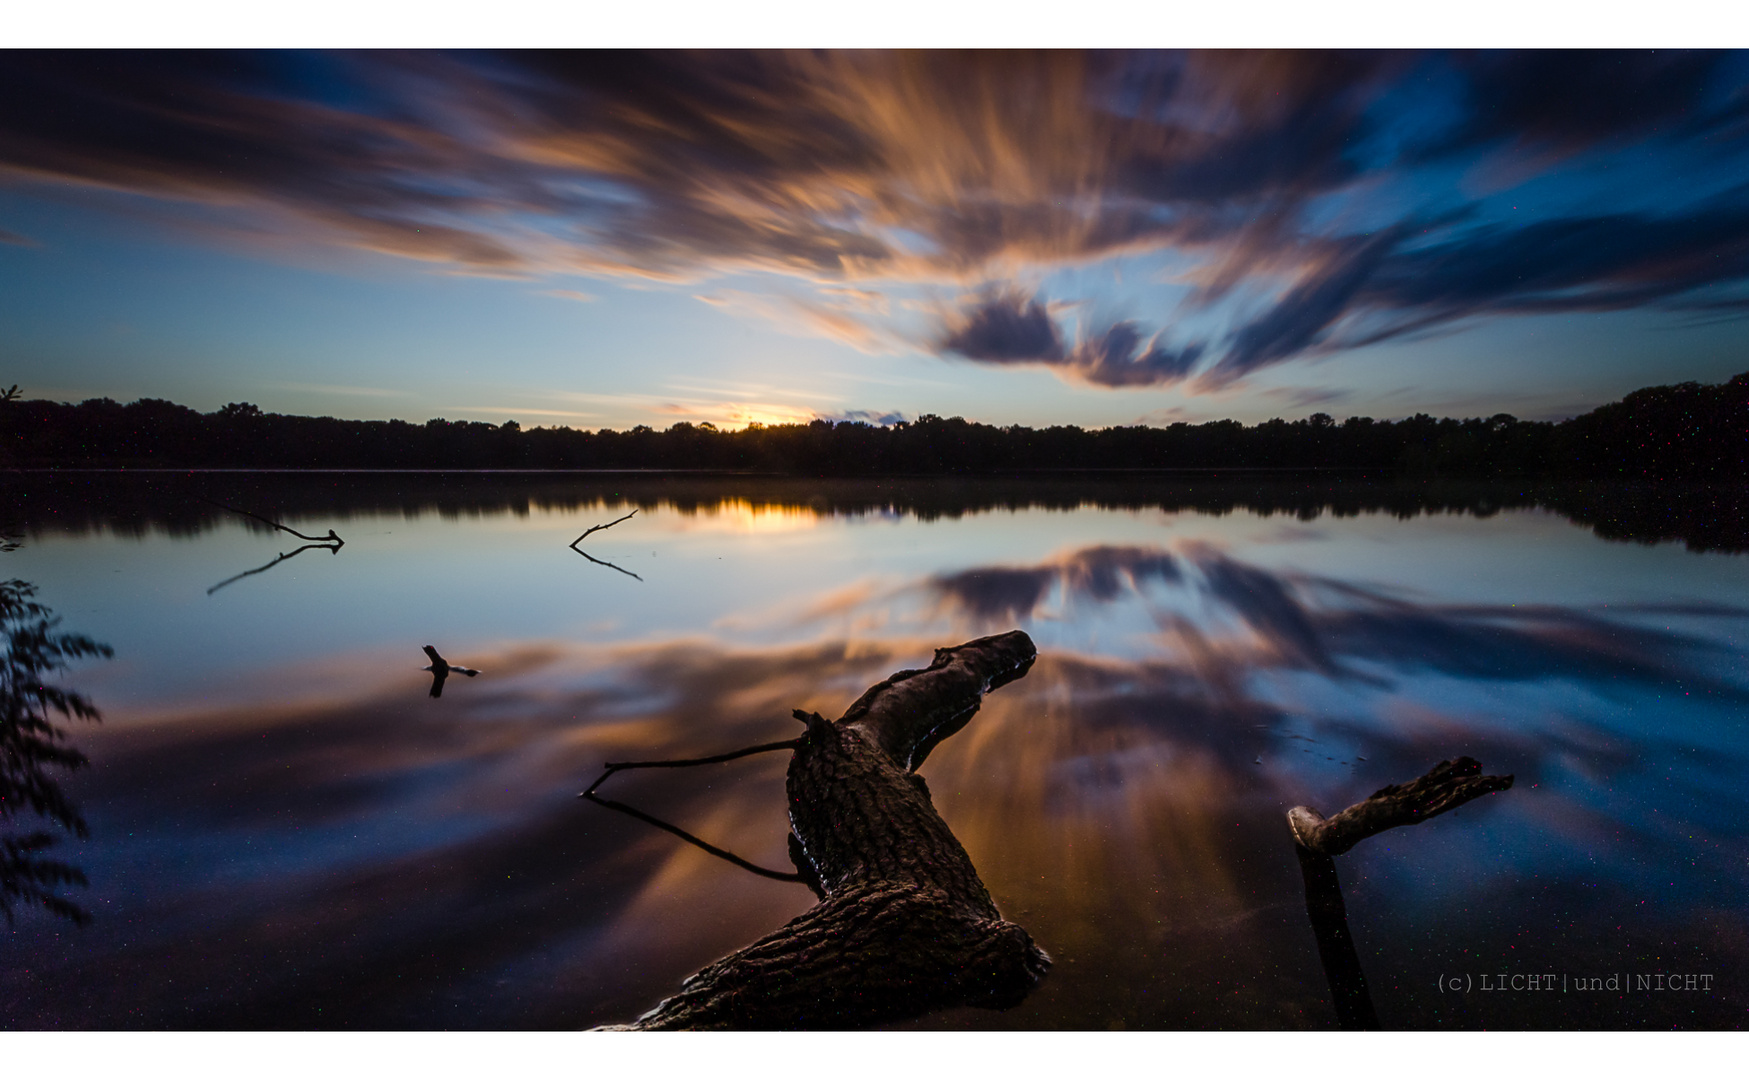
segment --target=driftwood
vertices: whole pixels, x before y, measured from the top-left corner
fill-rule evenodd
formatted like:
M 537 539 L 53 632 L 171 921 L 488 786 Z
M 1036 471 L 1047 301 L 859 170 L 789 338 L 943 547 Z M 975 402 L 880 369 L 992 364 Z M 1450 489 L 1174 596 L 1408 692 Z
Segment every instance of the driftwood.
M 1022 928 L 1002 919 L 966 853 L 933 806 L 926 784 L 914 771 L 936 745 L 962 728 L 978 709 L 984 693 L 1024 675 L 1037 655 L 1028 635 L 1015 631 L 938 651 L 928 669 L 901 671 L 871 688 L 837 721 L 797 711 L 807 730 L 795 741 L 786 779 L 792 829 L 789 848 L 801 879 L 822 902 L 784 926 L 683 981 L 682 990 L 621 1030 L 860 1028 L 963 1005 L 1003 1009 L 1021 1003 L 1048 970 L 1051 961 Z M 610 765 L 602 780 L 621 769 L 668 763 Z M 791 745 L 769 745 L 696 763 Z
M 1288 821 L 1296 842 L 1312 851 L 1332 856 L 1344 853 L 1364 839 L 1391 828 L 1417 824 L 1444 813 L 1485 794 L 1511 788 L 1513 776 L 1482 776 L 1480 763 L 1466 756 L 1452 761 L 1441 761 L 1423 776 L 1402 785 L 1387 785 L 1362 801 L 1327 819 L 1308 806 L 1296 806 L 1288 812 Z
M 1378 1030 L 1380 1026 L 1349 927 L 1333 856 L 1347 852 L 1363 839 L 1393 828 L 1420 823 L 1488 793 L 1511 788 L 1514 776 L 1484 776 L 1476 759 L 1460 757 L 1452 761 L 1441 761 L 1420 778 L 1401 785 L 1389 785 L 1328 819 L 1309 807 L 1296 805 L 1287 815 L 1302 873 L 1308 913 L 1340 1026 L 1346 1030 Z

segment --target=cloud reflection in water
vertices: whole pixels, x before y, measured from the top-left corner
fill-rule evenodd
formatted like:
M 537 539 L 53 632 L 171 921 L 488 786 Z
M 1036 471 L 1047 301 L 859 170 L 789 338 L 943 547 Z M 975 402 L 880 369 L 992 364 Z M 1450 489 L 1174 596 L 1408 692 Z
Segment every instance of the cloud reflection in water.
M 1063 961 L 1035 998 L 1013 1013 L 939 1017 L 922 1025 L 1321 1027 L 1331 1022 L 1281 811 L 1297 802 L 1336 807 L 1460 752 L 1521 777 L 1514 795 L 1353 858 L 1356 930 L 1437 925 L 1450 911 L 1502 895 L 1567 897 L 1580 871 L 1606 888 L 1569 902 L 1562 926 L 1581 926 L 1679 860 L 1716 859 L 1715 872 L 1686 876 L 1645 932 L 1665 932 L 1742 894 L 1741 796 L 1730 786 L 1749 756 L 1730 719 L 1746 699 L 1716 628 L 1740 629 L 1747 612 L 1727 607 L 1628 612 L 1427 603 L 1362 583 L 1266 570 L 1204 543 L 1174 547 L 1090 545 L 1034 565 L 974 567 L 923 578 L 895 591 L 847 588 L 840 606 L 873 614 L 925 595 L 944 620 L 884 636 L 738 649 L 700 638 L 601 648 L 535 642 L 469 656 L 495 675 L 433 703 L 411 669 L 346 700 L 202 712 L 118 725 L 90 741 L 97 767 L 78 786 L 97 838 L 84 845 L 98 925 L 77 938 L 14 934 L 23 961 L 0 975 L 0 995 L 20 1027 L 561 1027 L 627 1020 L 675 989 L 682 977 L 812 905 L 806 889 L 751 877 L 644 825 L 573 799 L 605 760 L 692 756 L 793 736 L 792 707 L 837 715 L 866 686 L 971 633 L 1027 625 L 1052 610 L 1141 607 L 1153 617 L 1149 650 L 1127 659 L 1090 648 L 1045 648 L 1028 678 L 997 695 L 924 768 L 937 803 L 1004 910 Z M 612 795 L 765 866 L 787 865 L 781 753 L 695 770 L 621 775 Z M 1412 978 L 1455 948 L 1489 951 L 1523 935 L 1560 938 L 1544 906 L 1483 922 L 1488 938 L 1433 940 L 1431 956 L 1385 952 L 1379 979 Z M 1441 1023 L 1427 999 L 1379 995 L 1385 1023 Z M 1563 939 L 1527 951 L 1562 957 L 1578 947 Z M 1684 725 L 1664 724 L 1679 693 Z

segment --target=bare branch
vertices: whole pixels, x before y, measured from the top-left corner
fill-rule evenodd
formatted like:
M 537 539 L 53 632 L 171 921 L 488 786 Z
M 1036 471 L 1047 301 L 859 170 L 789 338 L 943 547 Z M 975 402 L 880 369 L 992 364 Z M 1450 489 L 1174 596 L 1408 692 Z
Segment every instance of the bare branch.
M 587 530 L 570 544 L 573 548 L 585 538 L 595 532 L 607 529 L 634 516 L 639 510 L 634 509 L 629 513 L 610 522 L 593 526 Z
M 297 531 L 257 514 L 201 497 L 200 501 L 255 519 L 271 526 L 275 529 L 286 532 L 298 538 L 316 543 L 332 543 L 337 547 L 343 545 L 344 541 L 331 529 L 325 537 L 310 536 Z
M 757 745 L 752 747 L 713 756 L 691 759 L 670 759 L 630 762 L 604 763 L 605 772 L 583 792 L 579 794 L 579 798 L 588 797 L 616 772 L 630 769 L 687 767 L 725 762 L 754 754 L 785 749 L 797 749 L 803 741 L 799 738 Z
M 1511 788 L 1514 776 L 1482 776 L 1480 762 L 1466 756 L 1450 761 L 1441 761 L 1420 778 L 1400 785 L 1388 785 L 1362 801 L 1327 819 L 1308 806 L 1296 806 L 1288 812 L 1289 826 L 1298 844 L 1327 855 L 1341 855 L 1364 839 L 1391 828 L 1418 824 L 1488 793 Z

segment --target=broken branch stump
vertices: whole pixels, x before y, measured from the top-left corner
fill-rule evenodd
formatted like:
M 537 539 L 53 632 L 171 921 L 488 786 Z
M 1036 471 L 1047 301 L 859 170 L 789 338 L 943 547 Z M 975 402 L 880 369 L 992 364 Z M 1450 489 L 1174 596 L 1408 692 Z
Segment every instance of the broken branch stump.
M 1302 873 L 1308 913 L 1340 1026 L 1345 1030 L 1378 1030 L 1380 1026 L 1349 927 L 1333 856 L 1346 852 L 1368 837 L 1395 827 L 1418 824 L 1492 792 L 1510 789 L 1514 776 L 1483 776 L 1479 762 L 1466 756 L 1438 763 L 1420 778 L 1398 785 L 1389 785 L 1328 819 L 1308 806 L 1294 806 L 1287 815 Z
M 1328 819 L 1309 807 L 1299 805 L 1288 811 L 1288 821 L 1296 842 L 1310 850 L 1332 856 L 1344 853 L 1366 838 L 1395 827 L 1418 824 L 1488 793 L 1511 788 L 1513 776 L 1482 776 L 1480 762 L 1466 756 L 1440 762 L 1419 778 L 1400 785 L 1389 785 Z

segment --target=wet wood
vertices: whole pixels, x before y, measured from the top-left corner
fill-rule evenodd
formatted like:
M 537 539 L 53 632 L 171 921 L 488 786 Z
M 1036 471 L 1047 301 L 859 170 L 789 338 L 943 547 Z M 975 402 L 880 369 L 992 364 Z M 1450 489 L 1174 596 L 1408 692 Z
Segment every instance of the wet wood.
M 1377 1030 L 1381 1027 L 1347 921 L 1345 906 L 1333 856 L 1347 852 L 1364 839 L 1395 827 L 1418 824 L 1492 792 L 1510 789 L 1514 776 L 1484 776 L 1476 759 L 1461 757 L 1438 763 L 1424 775 L 1404 784 L 1387 786 L 1328 819 L 1306 805 L 1293 807 L 1287 816 L 1302 874 L 1308 913 L 1340 1026 L 1345 1030 Z
M 1328 819 L 1309 807 L 1297 806 L 1288 811 L 1288 823 L 1297 843 L 1313 851 L 1332 856 L 1344 853 L 1366 838 L 1392 828 L 1418 824 L 1487 794 L 1511 788 L 1514 776 L 1483 776 L 1479 762 L 1466 756 L 1450 761 L 1441 761 L 1420 778 L 1398 785 L 1389 785 Z
M 871 688 L 836 721 L 797 711 L 807 730 L 797 741 L 786 775 L 792 830 L 789 846 L 799 874 L 822 899 L 818 905 L 770 934 L 686 979 L 680 990 L 624 1029 L 859 1029 L 963 1005 L 1002 1009 L 1024 1001 L 1051 965 L 1025 929 L 1002 918 L 965 851 L 934 807 L 925 781 L 913 771 L 936 745 L 962 728 L 976 712 L 985 693 L 1026 674 L 1037 653 L 1028 635 L 1016 631 L 937 651 L 928 669 L 901 671 Z

